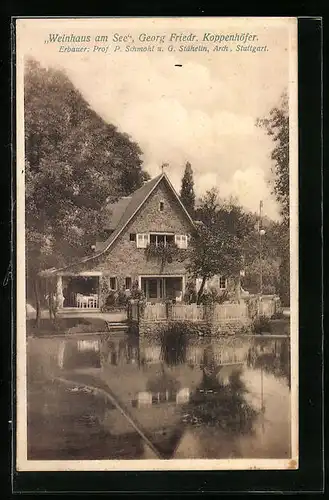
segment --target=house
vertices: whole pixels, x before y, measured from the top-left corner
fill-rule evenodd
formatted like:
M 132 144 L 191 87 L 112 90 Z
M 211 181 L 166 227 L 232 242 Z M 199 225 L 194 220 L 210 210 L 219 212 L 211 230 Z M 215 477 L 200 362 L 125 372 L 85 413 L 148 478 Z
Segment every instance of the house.
M 111 292 L 122 290 L 128 292 L 134 284 L 138 283 L 138 287 L 143 290 L 147 301 L 153 303 L 169 298 L 182 301 L 188 279 L 184 254 L 188 248 L 190 235 L 196 226 L 186 210 L 166 174 L 163 173 L 147 182 L 130 196 L 122 198 L 108 207 L 109 217 L 106 229 L 108 236 L 104 242 L 97 242 L 91 255 L 60 269 L 53 269 L 43 272 L 43 276 L 57 277 L 57 302 L 58 310 L 81 308 L 94 311 L 100 309 Z
M 182 301 L 190 278 L 187 272 L 187 250 L 192 232 L 197 229 L 198 221 L 193 221 L 184 206 L 165 172 L 147 182 L 129 196 L 123 197 L 116 202 L 108 205 L 105 210 L 108 215 L 108 221 L 104 229 L 107 239 L 96 243 L 93 247 L 93 254 L 59 269 L 52 269 L 41 272 L 40 276 L 56 278 L 57 282 L 56 303 L 59 311 L 80 310 L 96 312 L 101 309 L 109 295 L 114 292 L 122 291 L 128 294 L 132 287 L 137 285 L 143 291 L 148 303 L 162 302 L 166 299 L 172 299 L 176 302 Z M 205 290 L 215 287 L 221 292 L 227 289 L 236 299 L 240 295 L 241 287 L 239 282 L 217 275 L 205 285 Z M 194 284 L 198 292 L 202 280 L 197 279 Z

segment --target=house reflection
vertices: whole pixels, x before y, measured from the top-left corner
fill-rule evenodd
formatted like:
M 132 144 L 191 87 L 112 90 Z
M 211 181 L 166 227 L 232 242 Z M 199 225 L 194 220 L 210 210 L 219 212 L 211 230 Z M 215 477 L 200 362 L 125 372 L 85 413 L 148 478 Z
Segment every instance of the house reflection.
M 101 340 L 98 338 L 96 339 L 90 338 L 75 340 L 77 339 L 65 339 L 60 344 L 58 352 L 58 364 L 61 369 L 68 370 L 72 370 L 80 368 L 101 368 L 101 358 L 100 354 L 101 348 Z
M 142 407 L 156 405 L 163 403 L 173 403 L 179 405 L 184 404 L 188 402 L 190 397 L 190 388 L 182 388 L 176 392 L 177 391 L 170 391 L 168 390 L 160 392 L 154 393 L 150 391 L 142 391 L 138 393 L 136 398 L 132 400 L 132 405 L 135 407 Z

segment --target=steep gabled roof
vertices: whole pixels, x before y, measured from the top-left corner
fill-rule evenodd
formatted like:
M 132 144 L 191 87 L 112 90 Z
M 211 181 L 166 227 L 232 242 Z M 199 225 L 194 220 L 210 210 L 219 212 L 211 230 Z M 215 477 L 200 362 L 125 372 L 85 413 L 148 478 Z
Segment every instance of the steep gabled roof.
M 109 217 L 109 221 L 105 224 L 104 229 L 109 229 L 114 230 L 117 226 L 119 222 L 127 207 L 131 200 L 131 196 L 123 197 L 116 201 L 107 205 L 104 210 L 105 213 L 108 213 Z
M 49 271 L 49 274 L 54 274 L 55 272 L 64 270 L 75 265 L 83 263 L 98 257 L 108 250 L 125 228 L 130 221 L 142 207 L 162 179 L 164 179 L 175 197 L 192 226 L 195 227 L 194 222 L 187 211 L 165 173 L 163 173 L 147 182 L 143 186 L 132 193 L 127 202 L 126 208 L 117 224 L 116 228 L 107 239 L 106 241 L 99 245 L 97 250 L 93 255 L 85 257 L 78 261 L 61 268 Z
M 142 187 L 138 189 L 132 194 L 121 217 L 117 224 L 116 228 L 106 241 L 101 245 L 99 247 L 97 253 L 101 253 L 111 245 L 115 241 L 117 237 L 122 231 L 133 216 L 142 205 L 147 199 L 153 190 L 162 178 L 162 175 L 156 177 L 150 181 L 145 183 Z

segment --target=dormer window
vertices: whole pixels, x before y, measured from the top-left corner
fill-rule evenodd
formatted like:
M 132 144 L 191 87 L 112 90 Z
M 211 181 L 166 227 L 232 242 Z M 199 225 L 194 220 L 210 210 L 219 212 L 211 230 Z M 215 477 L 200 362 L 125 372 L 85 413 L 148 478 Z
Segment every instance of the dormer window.
M 164 210 L 164 201 L 160 201 L 159 204 L 159 209 L 162 213 Z

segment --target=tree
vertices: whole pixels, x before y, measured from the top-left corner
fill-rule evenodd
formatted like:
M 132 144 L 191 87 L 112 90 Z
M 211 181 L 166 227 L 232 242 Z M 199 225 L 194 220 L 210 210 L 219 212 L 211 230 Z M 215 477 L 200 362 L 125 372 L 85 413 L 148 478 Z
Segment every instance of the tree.
M 290 266 L 289 235 L 289 116 L 288 97 L 285 92 L 281 97 L 280 105 L 275 107 L 269 112 L 269 117 L 257 120 L 257 125 L 263 127 L 273 139 L 274 145 L 271 156 L 274 163 L 273 168 L 274 179 L 273 182 L 273 191 L 281 208 L 282 222 L 280 229 L 280 240 L 281 244 L 280 253 L 280 295 L 283 305 L 289 305 L 290 301 Z
M 259 287 L 260 273 L 262 268 L 262 288 L 264 294 L 273 294 L 278 293 L 280 289 L 279 284 L 279 264 L 278 259 L 274 259 L 266 256 L 262 258 L 262 264 L 258 256 L 250 263 L 245 266 L 245 275 L 243 279 L 242 285 L 244 289 L 251 293 L 259 293 L 260 285 Z
M 198 218 L 199 222 L 197 230 L 192 237 L 190 246 L 188 270 L 193 278 L 202 278 L 202 280 L 197 299 L 197 303 L 200 303 L 203 294 L 206 281 L 216 275 L 221 274 L 227 277 L 238 277 L 243 264 L 243 241 L 250 228 L 249 216 L 243 212 L 242 208 L 233 204 L 232 200 L 227 203 L 220 203 L 218 197 L 218 193 L 216 189 L 212 189 L 202 198 L 198 210 Z
M 279 106 L 275 106 L 270 112 L 267 118 L 257 119 L 257 125 L 264 128 L 268 135 L 272 137 L 274 143 L 274 147 L 271 154 L 271 159 L 274 161 L 272 170 L 274 177 L 273 190 L 277 200 L 281 207 L 281 214 L 285 223 L 289 225 L 289 116 L 288 97 L 286 93 L 283 93 L 280 100 Z
M 40 308 L 38 293 L 38 272 L 47 267 L 64 265 L 88 253 L 98 234 L 103 230 L 105 214 L 101 209 L 109 197 L 115 198 L 129 194 L 142 185 L 146 175 L 142 169 L 141 150 L 127 135 L 120 132 L 112 125 L 105 122 L 91 109 L 80 93 L 63 72 L 51 68 L 46 69 L 34 60 L 28 60 L 25 69 L 25 135 L 26 219 L 26 236 L 28 279 L 28 291 L 32 288 L 34 292 L 37 312 Z
M 186 209 L 193 218 L 194 213 L 195 203 L 194 183 L 193 176 L 193 171 L 190 163 L 187 161 L 185 168 L 184 174 L 182 180 L 180 195 L 181 200 Z

